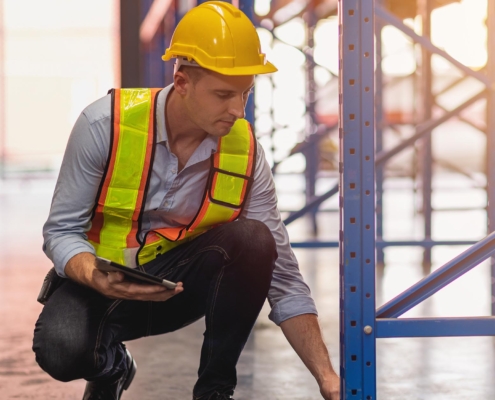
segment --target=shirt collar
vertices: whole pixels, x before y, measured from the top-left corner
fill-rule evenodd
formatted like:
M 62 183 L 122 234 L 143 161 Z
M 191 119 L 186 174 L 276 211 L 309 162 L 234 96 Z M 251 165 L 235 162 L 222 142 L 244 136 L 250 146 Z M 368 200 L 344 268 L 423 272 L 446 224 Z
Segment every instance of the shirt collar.
M 170 84 L 158 93 L 156 113 L 157 112 L 156 118 L 157 128 L 157 143 L 162 143 L 166 144 L 168 141 L 165 118 L 165 112 L 166 101 L 169 94 L 172 90 L 174 84 Z M 210 135 L 208 135 L 203 141 L 197 150 L 199 154 L 196 156 L 207 158 L 213 153 L 216 152 L 217 148 L 218 139 Z

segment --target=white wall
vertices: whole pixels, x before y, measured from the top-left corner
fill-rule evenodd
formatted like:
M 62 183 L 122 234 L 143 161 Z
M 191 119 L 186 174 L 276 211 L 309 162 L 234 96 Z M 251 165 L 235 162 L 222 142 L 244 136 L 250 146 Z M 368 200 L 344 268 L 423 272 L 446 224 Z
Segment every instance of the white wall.
M 57 168 L 64 150 L 74 121 L 85 106 L 105 94 L 109 88 L 119 86 L 119 17 L 118 0 L 3 0 L 5 92 L 5 139 L 8 170 Z

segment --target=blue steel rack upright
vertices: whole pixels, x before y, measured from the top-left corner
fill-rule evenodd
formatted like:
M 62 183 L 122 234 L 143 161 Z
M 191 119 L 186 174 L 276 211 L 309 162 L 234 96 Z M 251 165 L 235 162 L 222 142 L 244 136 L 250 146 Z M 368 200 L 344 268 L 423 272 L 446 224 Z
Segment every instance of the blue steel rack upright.
M 362 399 L 371 400 L 376 398 L 375 299 L 375 215 L 374 160 L 374 27 L 373 0 L 339 0 L 339 31 L 340 51 L 339 55 L 340 151 L 340 276 L 340 295 L 341 375 L 342 399 Z
M 495 86 L 492 80 L 495 72 L 495 39 L 488 34 L 489 56 L 487 69 L 488 75 L 478 74 L 451 60 L 466 73 L 477 78 L 486 84 L 487 90 L 475 96 L 435 121 L 429 120 L 416 130 L 416 134 L 391 150 L 383 152 L 379 143 L 379 153 L 374 161 L 374 94 L 373 90 L 374 76 L 373 26 L 374 18 L 373 0 L 339 0 L 340 80 L 340 200 L 341 230 L 340 234 L 341 312 L 341 379 L 342 385 L 341 400 L 376 400 L 376 338 L 408 337 L 483 336 L 495 336 L 495 317 L 445 318 L 397 318 L 488 258 L 492 257 L 492 277 L 494 273 L 495 231 L 375 311 L 375 197 L 375 166 L 379 166 L 419 138 L 429 134 L 431 130 L 469 105 L 487 96 L 487 150 L 488 212 L 491 231 L 495 225 Z M 489 2 L 488 23 L 489 33 L 495 30 L 495 2 Z M 377 5 L 376 9 L 383 20 L 396 26 L 401 24 Z M 409 32 L 411 37 L 433 52 L 439 52 L 428 40 Z M 428 70 L 423 79 L 423 85 L 429 80 Z M 406 241 L 395 245 L 412 245 Z M 377 82 L 381 83 L 380 67 Z M 378 47 L 378 63 L 381 54 Z M 381 102 L 377 109 L 381 114 Z M 434 244 L 448 244 L 441 241 Z

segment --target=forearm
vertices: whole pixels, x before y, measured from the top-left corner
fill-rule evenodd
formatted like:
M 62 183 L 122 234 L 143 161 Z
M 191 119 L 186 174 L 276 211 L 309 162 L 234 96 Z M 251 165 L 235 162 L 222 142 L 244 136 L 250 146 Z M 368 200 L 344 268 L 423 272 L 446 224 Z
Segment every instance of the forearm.
M 335 377 L 335 372 L 331 364 L 327 348 L 323 340 L 320 327 L 316 315 L 312 314 L 304 314 L 289 319 L 281 323 L 282 330 L 287 339 L 308 369 L 315 378 L 320 386 L 331 377 Z
M 95 257 L 92 253 L 84 252 L 76 255 L 70 259 L 67 263 L 65 267 L 65 274 L 71 279 L 78 283 L 88 286 L 92 287 L 93 278 L 93 274 L 96 268 L 95 261 Z

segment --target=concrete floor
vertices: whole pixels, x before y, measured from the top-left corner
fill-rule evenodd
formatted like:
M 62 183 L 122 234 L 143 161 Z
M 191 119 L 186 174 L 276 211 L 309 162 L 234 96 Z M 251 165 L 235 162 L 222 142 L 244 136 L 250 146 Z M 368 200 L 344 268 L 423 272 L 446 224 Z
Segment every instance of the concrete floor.
M 54 381 L 36 366 L 31 348 L 32 331 L 41 307 L 35 300 L 44 275 L 51 265 L 41 250 L 41 227 L 47 215 L 54 184 L 53 180 L 0 182 L 0 322 L 0 399 L 81 399 L 85 381 L 62 383 Z M 495 400 L 495 347 L 493 338 L 482 338 L 389 339 L 379 341 L 377 350 L 378 380 L 378 400 L 453 400 L 462 399 Z M 238 385 L 235 398 L 239 400 L 257 399 L 312 400 L 321 398 L 316 383 L 289 346 L 279 328 L 268 320 L 268 308 L 266 304 L 238 364 Z M 127 400 L 176 399 L 189 399 L 195 379 L 203 330 L 203 320 L 182 330 L 165 336 L 148 338 L 127 343 L 138 363 L 138 372 L 133 384 L 122 398 Z M 321 323 L 334 365 L 338 367 L 338 252 L 334 250 L 296 250 L 302 270 L 319 308 Z M 409 316 L 433 315 L 452 316 L 487 315 L 489 311 L 488 272 L 486 265 L 481 265 L 425 303 L 408 312 Z M 420 278 L 421 249 L 392 249 L 387 252 L 388 265 L 383 280 L 379 285 L 378 306 Z M 483 211 L 474 211 L 454 218 L 446 212 L 437 217 L 437 225 L 444 228 L 436 234 L 443 238 L 467 238 L 483 236 Z M 389 200 L 393 206 L 388 217 L 392 225 L 387 228 L 396 238 L 418 236 L 407 195 L 403 192 L 391 192 Z M 326 214 L 321 217 L 322 237 L 335 239 L 338 227 L 337 214 Z M 433 252 L 436 267 L 460 252 L 463 248 L 442 248 Z M 307 223 L 302 221 L 290 226 L 292 240 L 304 239 L 307 234 Z M 453 197 L 459 198 L 466 191 L 460 191 L 454 197 L 451 192 L 436 200 L 443 204 Z M 473 192 L 466 199 L 466 204 L 483 195 Z M 281 203 L 290 201 L 281 194 Z

